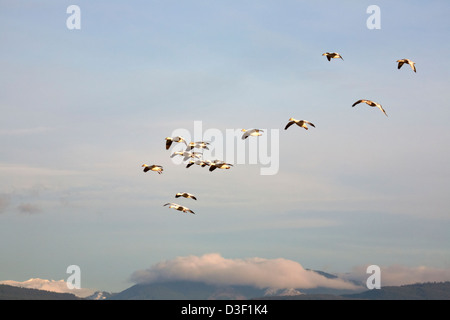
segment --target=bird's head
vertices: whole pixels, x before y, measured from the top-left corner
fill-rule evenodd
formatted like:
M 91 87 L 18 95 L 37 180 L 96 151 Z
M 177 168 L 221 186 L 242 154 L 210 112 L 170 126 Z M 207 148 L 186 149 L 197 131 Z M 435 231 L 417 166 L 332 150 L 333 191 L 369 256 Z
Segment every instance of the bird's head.
M 246 132 L 248 130 L 244 129 L 241 129 L 242 132 Z

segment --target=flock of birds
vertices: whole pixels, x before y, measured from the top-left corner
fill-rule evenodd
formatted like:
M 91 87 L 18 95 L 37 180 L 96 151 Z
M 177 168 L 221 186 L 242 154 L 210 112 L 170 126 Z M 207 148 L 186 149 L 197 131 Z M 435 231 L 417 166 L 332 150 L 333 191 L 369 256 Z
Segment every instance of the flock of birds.
M 183 157 L 183 161 L 188 161 L 186 168 L 188 168 L 195 164 L 203 167 L 208 166 L 210 173 L 216 169 L 230 169 L 233 165 L 220 160 L 214 160 L 202 159 L 204 153 L 200 152 L 192 151 L 194 149 L 204 149 L 209 150 L 208 145 L 211 143 L 202 141 L 188 143 L 184 138 L 180 136 L 174 137 L 166 137 L 166 150 L 169 150 L 173 143 L 184 143 L 187 148 L 183 151 L 175 151 L 170 157 L 172 158 L 179 155 Z M 301 128 L 308 130 L 308 126 L 315 127 L 315 126 L 312 122 L 305 120 L 298 120 L 291 117 L 283 130 L 286 130 L 290 127 L 295 124 Z M 361 99 L 353 103 L 352 108 L 361 103 L 364 103 L 371 107 L 375 107 L 382 111 L 387 116 L 386 112 L 380 104 L 371 100 Z M 261 136 L 264 131 L 260 129 L 242 129 L 243 134 L 242 139 L 244 140 L 251 136 Z M 179 211 L 195 214 L 189 207 L 170 202 L 163 205 Z M 144 172 L 153 171 L 162 174 L 164 168 L 160 165 L 151 165 L 143 164 L 142 167 Z M 415 63 L 409 59 L 400 59 L 396 61 L 398 64 L 396 69 L 400 69 L 404 64 L 408 64 L 415 73 L 416 71 Z M 327 60 L 331 62 L 331 59 L 340 59 L 344 60 L 340 54 L 335 52 L 327 52 L 322 54 L 322 56 L 326 56 Z M 183 197 L 189 199 L 197 200 L 196 196 L 187 192 L 180 192 L 175 194 L 175 198 Z

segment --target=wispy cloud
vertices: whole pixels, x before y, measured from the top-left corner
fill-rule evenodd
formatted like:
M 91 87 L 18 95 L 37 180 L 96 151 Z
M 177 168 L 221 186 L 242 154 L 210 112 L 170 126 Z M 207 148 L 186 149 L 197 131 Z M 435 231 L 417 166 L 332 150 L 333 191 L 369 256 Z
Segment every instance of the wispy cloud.
M 20 164 L 16 164 L 0 163 L 0 174 L 11 174 L 11 176 L 16 176 L 18 175 L 32 177 L 38 176 L 39 177 L 46 176 L 50 176 L 54 177 L 59 176 L 72 176 L 79 175 L 81 171 L 70 170 L 56 169 L 48 167 L 38 167 Z
M 38 205 L 30 203 L 24 203 L 19 205 L 18 204 L 17 208 L 21 214 L 22 213 L 29 214 L 33 214 L 41 212 L 41 208 Z
M 182 280 L 198 281 L 207 283 L 225 285 L 250 285 L 262 288 L 272 288 L 276 289 L 295 288 L 299 289 L 304 288 L 326 287 L 330 288 L 351 289 L 358 289 L 354 284 L 338 278 L 330 279 L 313 271 L 304 269 L 300 263 L 290 260 L 281 258 L 273 259 L 266 259 L 257 257 L 242 259 L 228 259 L 223 257 L 217 253 L 212 253 L 199 256 L 192 256 L 178 257 L 174 259 L 160 262 L 147 269 L 134 272 L 131 277 L 132 281 L 138 283 L 148 283 L 161 281 Z
M 54 128 L 39 126 L 37 127 L 28 128 L 12 129 L 6 129 L 0 130 L 0 135 L 11 135 L 15 136 L 24 135 L 39 134 L 49 132 L 54 130 Z

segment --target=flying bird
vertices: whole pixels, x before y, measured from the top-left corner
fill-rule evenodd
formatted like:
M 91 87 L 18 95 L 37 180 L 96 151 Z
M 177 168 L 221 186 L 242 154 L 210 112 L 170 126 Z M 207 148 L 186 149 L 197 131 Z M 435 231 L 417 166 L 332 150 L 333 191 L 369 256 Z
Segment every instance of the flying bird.
M 179 136 L 175 136 L 177 137 L 167 137 L 165 138 L 166 142 L 166 150 L 168 150 L 172 144 L 173 142 L 180 143 L 182 142 L 186 144 L 187 147 L 187 143 L 186 141 L 183 137 Z
M 234 165 L 227 163 L 223 162 L 223 161 L 216 160 L 210 164 L 210 166 L 209 171 L 211 172 L 215 170 L 216 168 L 223 169 L 229 169 Z
M 176 156 L 176 155 L 180 155 L 184 157 L 183 160 L 184 161 L 185 161 L 191 158 L 199 158 L 201 157 L 201 153 L 197 152 L 178 151 L 177 151 L 170 156 L 172 158 Z
M 208 166 L 212 163 L 211 162 L 210 160 L 190 160 L 188 164 L 187 163 L 186 168 L 188 168 L 195 164 L 202 166 L 200 167 L 205 167 L 207 164 Z
M 158 165 L 150 165 L 144 164 L 141 166 L 145 169 L 143 169 L 144 172 L 151 171 L 155 171 L 159 173 L 157 174 L 162 174 L 163 168 L 162 166 Z
M 251 129 L 249 130 L 245 129 L 240 130 L 245 133 L 243 134 L 242 138 L 243 140 L 247 139 L 250 136 L 261 136 L 264 131 L 260 129 Z
M 208 147 L 209 143 L 210 142 L 206 142 L 200 141 L 198 142 L 190 142 L 187 146 L 187 150 L 191 150 L 195 148 L 202 149 L 210 150 L 209 149 Z
M 370 100 L 361 99 L 357 101 L 351 106 L 353 107 L 358 104 L 361 103 L 365 103 L 370 106 L 373 107 L 377 107 L 379 109 L 387 116 L 387 114 L 383 108 L 379 103 L 374 102 Z
M 416 72 L 415 62 L 412 61 L 408 59 L 402 59 L 395 61 L 398 62 L 398 69 L 400 69 L 405 63 L 410 65 L 413 71 Z
M 197 198 L 192 194 L 185 192 L 181 192 L 183 193 L 178 193 L 174 196 L 177 198 L 181 197 L 195 199 L 193 200 L 197 200 Z
M 300 127 L 305 128 L 303 129 L 307 130 L 309 129 L 307 125 L 312 125 L 310 126 L 314 127 L 316 126 L 312 123 L 308 121 L 304 120 L 299 120 L 292 118 L 290 118 L 289 121 L 285 127 L 285 131 L 286 130 L 292 125 L 295 123 L 296 124 Z
M 332 58 L 342 58 L 340 59 L 344 60 L 340 54 L 335 52 L 325 52 L 327 53 L 323 53 L 322 56 L 326 56 L 329 62 Z
M 192 210 L 184 206 L 178 205 L 180 204 L 172 203 L 167 203 L 163 206 L 169 206 L 169 208 L 172 208 L 179 211 L 185 212 L 189 212 L 193 214 L 195 214 Z

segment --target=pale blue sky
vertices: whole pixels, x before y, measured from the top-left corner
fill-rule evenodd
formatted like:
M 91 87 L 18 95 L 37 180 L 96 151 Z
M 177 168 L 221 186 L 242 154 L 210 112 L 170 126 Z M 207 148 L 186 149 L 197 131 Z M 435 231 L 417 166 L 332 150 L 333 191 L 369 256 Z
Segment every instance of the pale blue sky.
M 292 259 L 309 268 L 342 273 L 364 264 L 422 266 L 450 269 L 449 208 L 450 168 L 449 89 L 449 1 L 190 1 L 0 1 L 0 224 L 1 279 L 22 281 L 34 277 L 59 280 L 67 277 L 66 267 L 75 263 L 82 269 L 82 286 L 114 291 L 128 288 L 130 274 L 165 259 L 217 252 L 230 259 L 252 257 Z M 280 167 L 276 175 L 261 176 L 258 164 L 242 164 L 225 171 L 208 172 L 205 168 L 174 165 L 164 147 L 164 138 L 177 129 L 193 130 L 195 121 L 202 121 L 203 130 L 252 128 L 279 129 Z M 66 29 L 67 7 L 73 3 L 81 8 L 81 30 Z M 366 8 L 373 3 L 381 8 L 381 30 L 368 30 Z M 317 126 L 307 131 L 296 127 L 282 130 L 290 117 L 309 120 Z M 181 202 L 192 208 L 197 215 L 186 215 L 162 206 L 167 202 Z M 389 117 L 366 105 L 351 107 L 361 97 L 382 103 Z M 162 164 L 165 169 L 164 174 L 142 173 L 141 163 Z M 396 59 L 409 58 L 416 62 L 417 74 L 408 65 L 397 71 Z M 196 194 L 199 200 L 174 199 L 175 192 L 186 191 Z M 345 59 L 328 61 L 321 54 L 327 51 L 340 52 Z

